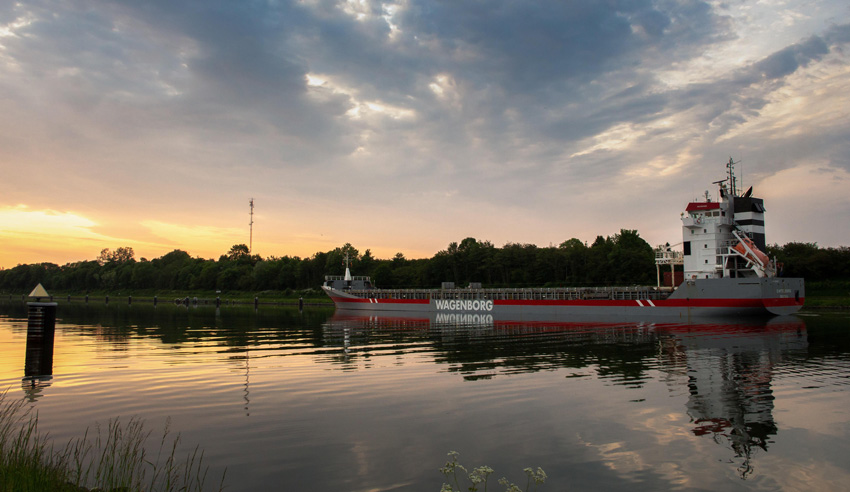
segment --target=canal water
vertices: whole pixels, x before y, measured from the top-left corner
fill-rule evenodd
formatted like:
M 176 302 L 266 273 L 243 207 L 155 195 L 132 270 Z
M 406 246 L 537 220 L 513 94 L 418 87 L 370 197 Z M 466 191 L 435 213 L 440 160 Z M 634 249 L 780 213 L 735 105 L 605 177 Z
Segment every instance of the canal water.
M 216 483 L 226 467 L 226 490 L 235 491 L 439 491 L 444 479 L 439 470 L 451 450 L 467 468 L 486 464 L 495 470 L 488 490 L 504 490 L 495 480 L 503 476 L 525 488 L 524 467 L 542 468 L 549 477 L 539 490 L 845 490 L 850 480 L 850 312 L 816 313 L 754 321 L 620 322 L 613 320 L 534 320 L 514 323 L 485 317 L 411 318 L 363 317 L 322 308 L 240 307 L 59 303 L 53 353 L 27 346 L 26 306 L 21 302 L 0 303 L 0 388 L 38 411 L 39 428 L 60 445 L 116 418 L 140 417 L 154 436 L 167 425 L 181 436 L 181 453 L 199 445 L 209 466 L 208 483 Z

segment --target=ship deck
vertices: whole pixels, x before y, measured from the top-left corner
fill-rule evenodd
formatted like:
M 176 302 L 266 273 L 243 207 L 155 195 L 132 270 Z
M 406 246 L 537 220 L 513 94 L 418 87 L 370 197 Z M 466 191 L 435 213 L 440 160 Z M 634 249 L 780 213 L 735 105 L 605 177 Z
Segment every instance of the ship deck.
M 354 289 L 344 291 L 350 295 L 361 298 L 373 299 L 450 300 L 454 299 L 463 300 L 620 300 L 662 300 L 668 298 L 672 291 L 671 287 L 661 288 L 645 286 L 636 286 L 632 287 L 586 287 L 564 288 L 474 288 L 446 289 Z

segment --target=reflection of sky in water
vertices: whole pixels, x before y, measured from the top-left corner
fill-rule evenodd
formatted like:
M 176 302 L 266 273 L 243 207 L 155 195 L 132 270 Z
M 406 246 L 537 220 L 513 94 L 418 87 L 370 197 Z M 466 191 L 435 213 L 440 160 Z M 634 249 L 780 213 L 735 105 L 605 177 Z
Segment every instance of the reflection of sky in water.
M 227 465 L 229 490 L 254 490 L 285 482 L 294 490 L 439 489 L 445 452 L 458 450 L 465 465 L 486 464 L 519 483 L 524 466 L 542 466 L 550 477 L 544 490 L 579 489 L 625 490 L 687 488 L 711 489 L 802 488 L 799 477 L 806 476 L 807 489 L 826 489 L 850 479 L 847 378 L 850 344 L 835 336 L 844 321 L 805 318 L 743 325 L 591 322 L 514 322 L 495 320 L 485 325 L 441 324 L 429 319 L 329 317 L 334 311 L 224 308 L 190 308 L 171 306 L 60 306 L 50 385 L 40 387 L 36 402 L 42 428 L 59 442 L 79 436 L 85 427 L 117 417 L 142 416 L 155 434 L 169 416 L 172 430 L 181 432 L 185 446 L 201 445 L 213 475 Z M 24 385 L 26 324 L 15 310 L 0 320 L 0 384 L 14 392 Z

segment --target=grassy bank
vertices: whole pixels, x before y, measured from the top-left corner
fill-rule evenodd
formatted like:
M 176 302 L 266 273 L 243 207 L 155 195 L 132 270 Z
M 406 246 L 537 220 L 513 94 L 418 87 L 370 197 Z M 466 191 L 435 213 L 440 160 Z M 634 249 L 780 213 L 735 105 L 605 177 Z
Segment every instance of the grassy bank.
M 804 309 L 850 309 L 850 281 L 823 281 L 819 282 L 806 282 L 806 300 Z
M 83 492 L 97 490 L 104 492 L 202 491 L 210 487 L 205 487 L 207 468 L 203 466 L 203 453 L 196 448 L 181 461 L 176 455 L 180 435 L 170 439 L 167 425 L 160 441 L 156 456 L 149 455 L 144 448 L 151 434 L 144 430 L 142 422 L 136 418 L 122 424 L 119 420 L 110 421 L 107 429 L 98 428 L 90 437 L 88 429 L 83 436 L 58 449 L 53 447 L 46 436 L 38 431 L 38 416 L 25 406 L 25 400 L 13 400 L 5 391 L 0 394 L 0 492 Z M 215 489 L 223 490 L 223 475 L 221 482 Z

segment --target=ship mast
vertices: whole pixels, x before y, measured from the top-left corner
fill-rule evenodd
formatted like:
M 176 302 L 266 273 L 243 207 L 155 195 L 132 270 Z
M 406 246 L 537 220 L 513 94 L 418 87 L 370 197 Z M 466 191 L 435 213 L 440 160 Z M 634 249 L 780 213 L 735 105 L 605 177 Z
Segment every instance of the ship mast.
M 736 164 L 730 156 L 729 162 L 726 165 L 727 169 L 728 169 L 730 189 L 730 193 L 732 197 L 738 196 L 737 192 L 737 188 L 736 184 L 737 180 L 734 173 L 734 165 Z

